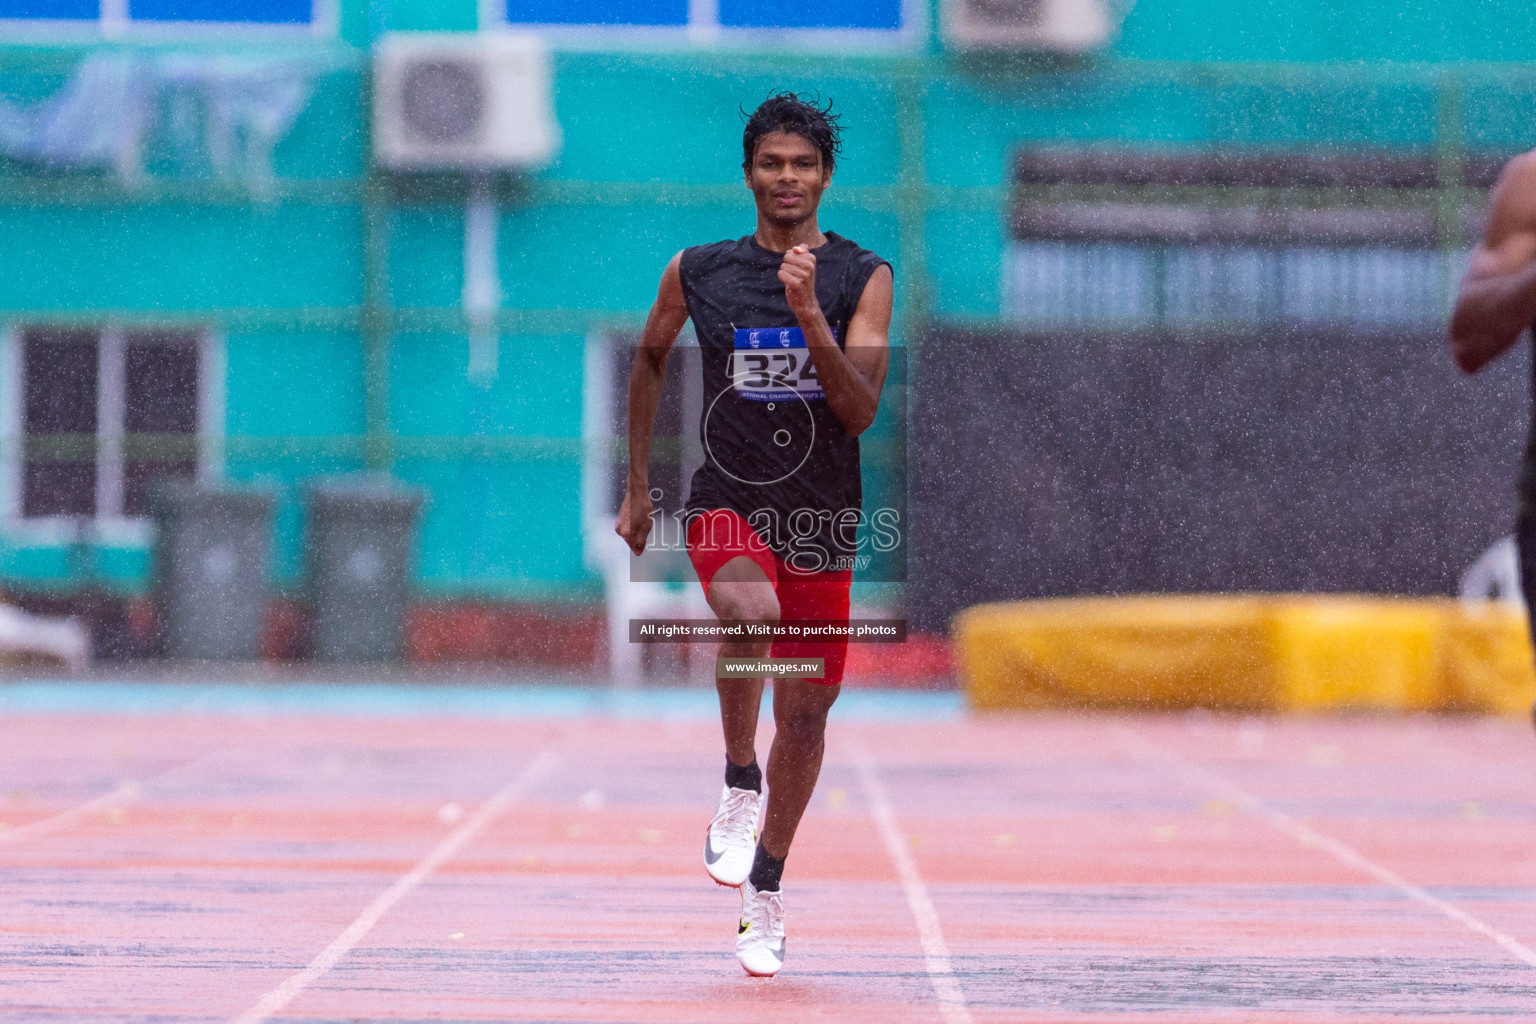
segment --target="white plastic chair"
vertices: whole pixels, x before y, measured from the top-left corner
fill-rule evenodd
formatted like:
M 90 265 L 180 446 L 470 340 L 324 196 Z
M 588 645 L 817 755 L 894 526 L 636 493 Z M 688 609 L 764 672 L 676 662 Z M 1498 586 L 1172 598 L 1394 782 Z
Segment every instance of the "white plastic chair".
M 31 614 L 10 606 L 0 605 L 0 662 L 14 658 L 50 658 L 60 661 L 70 672 L 79 673 L 88 666 L 90 658 L 90 642 L 86 629 L 74 619 L 48 618 Z
M 1524 606 L 1524 598 L 1520 583 L 1519 554 L 1514 536 L 1508 535 L 1495 542 L 1481 554 L 1460 578 L 1460 599 L 1466 602 L 1478 602 L 1493 599 L 1511 602 Z
M 649 550 L 637 560 L 624 542 L 613 531 L 613 523 L 594 519 L 588 526 L 588 551 L 597 555 L 604 583 L 611 684 L 616 688 L 636 687 L 646 678 L 645 645 L 630 642 L 630 621 L 634 619 L 710 619 L 714 618 L 684 552 L 677 550 Z M 713 676 L 713 667 L 701 653 L 706 649 L 701 645 L 686 645 L 691 676 L 695 682 L 705 682 Z M 679 529 L 675 522 L 667 524 L 670 531 Z

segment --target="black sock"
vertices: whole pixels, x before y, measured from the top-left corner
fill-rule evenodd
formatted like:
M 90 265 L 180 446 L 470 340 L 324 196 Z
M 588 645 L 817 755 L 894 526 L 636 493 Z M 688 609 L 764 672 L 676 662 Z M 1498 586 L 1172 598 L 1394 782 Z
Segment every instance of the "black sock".
M 758 891 L 779 891 L 785 860 L 768 854 L 760 843 L 756 849 L 753 865 L 749 877 L 750 884 Z
M 735 765 L 727 755 L 725 778 L 726 785 L 731 788 L 761 792 L 762 784 L 761 771 L 755 757 L 750 764 L 743 766 Z

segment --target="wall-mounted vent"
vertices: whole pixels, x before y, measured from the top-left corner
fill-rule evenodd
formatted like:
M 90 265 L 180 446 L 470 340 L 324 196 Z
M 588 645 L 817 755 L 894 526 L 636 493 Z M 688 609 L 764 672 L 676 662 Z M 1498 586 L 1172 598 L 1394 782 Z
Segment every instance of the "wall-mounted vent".
M 453 35 L 430 33 L 397 33 L 386 36 L 377 49 L 374 68 L 375 155 L 381 164 L 395 169 L 443 169 L 494 170 L 532 167 L 547 163 L 559 147 L 559 131 L 552 112 L 549 58 L 543 43 L 535 37 L 509 34 Z
M 1118 27 L 1118 11 L 1113 14 L 1106 0 L 943 0 L 943 22 L 945 39 L 951 47 L 969 50 L 1000 50 L 1081 53 L 1100 47 L 1109 41 Z

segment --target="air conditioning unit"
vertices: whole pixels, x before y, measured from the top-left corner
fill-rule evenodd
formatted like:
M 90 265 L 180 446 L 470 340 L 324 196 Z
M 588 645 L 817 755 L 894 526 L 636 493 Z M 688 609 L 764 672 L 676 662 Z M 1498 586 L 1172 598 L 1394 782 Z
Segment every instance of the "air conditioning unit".
M 1106 0 L 944 0 L 942 16 L 946 41 L 956 49 L 1030 51 L 1073 54 L 1090 51 L 1107 43 L 1118 28 L 1120 10 L 1113 15 Z
M 374 152 L 381 165 L 402 170 L 462 169 L 486 171 L 535 167 L 547 163 L 559 149 L 559 128 L 553 114 L 550 65 L 547 49 L 537 37 L 507 33 L 390 33 L 379 42 L 374 58 Z

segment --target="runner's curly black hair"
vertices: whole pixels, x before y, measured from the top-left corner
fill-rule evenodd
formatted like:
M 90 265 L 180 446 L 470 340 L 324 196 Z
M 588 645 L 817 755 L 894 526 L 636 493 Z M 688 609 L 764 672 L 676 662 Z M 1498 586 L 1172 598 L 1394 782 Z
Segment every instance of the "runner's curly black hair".
M 840 115 L 832 113 L 832 100 L 828 100 L 824 108 L 820 105 L 818 96 L 782 91 L 769 95 L 747 119 L 743 136 L 744 170 L 750 170 L 757 145 L 763 136 L 775 132 L 784 132 L 799 135 L 811 142 L 820 152 L 824 168 L 829 172 L 834 168 L 836 156 L 841 150 L 841 128 L 838 123 Z

